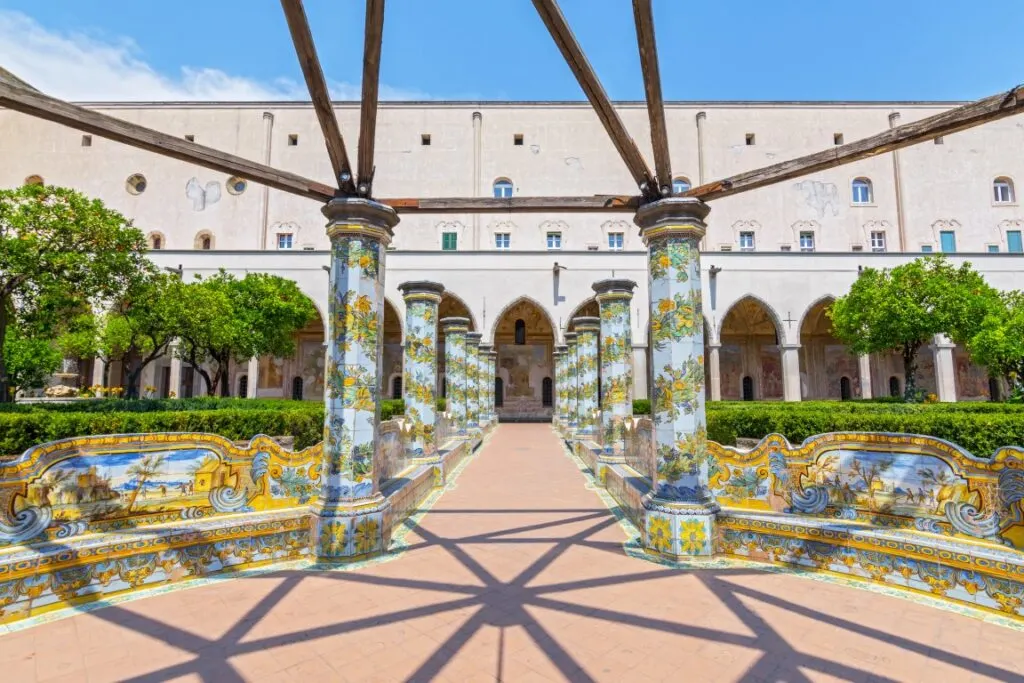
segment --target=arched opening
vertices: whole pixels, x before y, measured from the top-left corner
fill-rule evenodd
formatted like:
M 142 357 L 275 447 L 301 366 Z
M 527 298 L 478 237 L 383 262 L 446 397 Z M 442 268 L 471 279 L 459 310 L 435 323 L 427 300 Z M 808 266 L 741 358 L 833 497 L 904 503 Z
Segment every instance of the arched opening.
M 517 319 L 515 322 L 514 337 L 514 343 L 517 345 L 526 345 L 526 322 L 522 319 Z
M 989 389 L 989 396 L 991 401 L 1002 401 L 1002 390 L 1001 385 L 998 379 L 994 377 L 989 377 L 988 381 Z
M 555 336 L 553 323 L 541 306 L 532 300 L 524 298 L 511 303 L 497 318 L 494 328 L 494 347 L 498 354 L 496 376 L 501 378 L 504 395 L 499 414 L 499 419 L 518 421 L 545 421 L 551 418 L 551 406 L 544 403 L 543 380 L 553 376 L 552 354 Z
M 747 401 L 754 401 L 754 385 L 753 378 L 748 375 L 742 378 L 742 400 Z
M 473 317 L 466 303 L 456 295 L 446 291 L 439 302 L 437 318 L 439 322 L 445 318 L 458 317 L 469 319 L 469 331 L 477 331 Z M 437 369 L 440 386 L 438 390 L 440 396 L 446 397 L 446 385 L 444 381 L 445 367 L 445 336 L 443 328 L 439 323 L 438 327 L 437 358 Z
M 403 379 L 401 375 L 397 375 L 392 379 L 391 388 L 391 395 L 392 399 L 401 399 L 402 397 Z
M 498 178 L 493 184 L 493 196 L 496 198 L 511 198 L 513 194 L 514 189 L 512 181 L 506 178 Z
M 380 378 L 380 396 L 393 396 L 393 385 L 389 385 L 389 379 L 396 375 L 400 377 L 403 371 L 404 363 L 402 343 L 403 334 L 401 317 L 390 301 L 385 298 L 382 333 L 383 340 L 382 357 L 382 372 Z M 401 398 L 400 390 L 396 398 Z
M 857 357 L 841 342 L 834 335 L 828 312 L 833 302 L 830 297 L 816 303 L 806 312 L 801 323 L 799 360 L 800 364 L 801 396 L 807 399 L 847 399 L 861 394 L 861 381 Z M 844 396 L 840 380 L 847 377 L 849 396 Z
M 545 407 L 552 407 L 552 379 L 549 377 L 545 377 L 542 382 L 542 405 Z
M 495 408 L 501 408 L 504 406 L 504 383 L 502 378 L 499 376 L 495 378 Z
M 780 335 L 775 316 L 761 300 L 747 296 L 732 306 L 722 321 L 719 356 L 721 384 L 721 393 L 723 400 L 781 399 L 783 395 L 783 384 L 781 354 L 779 344 Z M 745 382 L 744 378 L 750 378 L 752 397 L 745 398 Z
M 675 195 L 680 195 L 690 190 L 691 184 L 688 178 L 680 176 L 673 179 L 672 192 Z
M 237 392 L 236 396 L 239 398 L 246 398 L 248 395 L 248 375 L 243 374 L 239 376 L 237 383 Z
M 295 376 L 292 381 L 291 396 L 292 400 L 304 400 L 303 390 L 304 382 L 302 376 Z
M 851 184 L 852 203 L 857 204 L 873 204 L 873 188 L 871 180 L 865 177 L 854 178 Z
M 1004 176 L 996 178 L 993 182 L 993 201 L 996 203 L 1011 203 L 1015 202 L 1015 189 L 1012 179 Z
M 298 400 L 314 400 L 318 401 L 323 399 L 325 355 L 324 343 L 325 337 L 325 326 L 318 309 L 315 316 L 302 328 L 293 334 L 294 350 L 290 356 L 281 358 L 266 356 L 258 358 L 257 392 L 260 397 L 271 398 L 294 398 Z M 239 373 L 239 378 L 247 369 L 247 363 L 238 363 L 233 366 L 233 372 Z M 296 397 L 296 386 L 300 388 Z
M 160 250 L 164 248 L 166 243 L 163 234 L 159 232 L 152 232 L 147 235 L 147 244 L 150 250 Z
M 841 400 L 846 401 L 852 398 L 851 382 L 850 377 L 844 376 L 840 378 L 840 396 Z
M 211 250 L 213 247 L 213 237 L 211 233 L 207 231 L 202 231 L 196 234 L 194 242 L 194 248 L 197 250 Z
M 896 376 L 890 376 L 888 384 L 889 388 L 889 393 L 890 397 L 898 398 L 902 395 L 900 379 Z
M 446 392 L 447 386 L 446 381 L 446 377 L 442 376 L 441 379 L 440 398 L 447 398 Z

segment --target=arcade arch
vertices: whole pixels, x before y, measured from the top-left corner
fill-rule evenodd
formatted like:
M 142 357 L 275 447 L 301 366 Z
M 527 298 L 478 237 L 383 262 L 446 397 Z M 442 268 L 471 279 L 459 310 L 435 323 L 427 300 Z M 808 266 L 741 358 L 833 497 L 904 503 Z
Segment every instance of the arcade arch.
M 783 398 L 783 374 L 780 343 L 783 337 L 778 317 L 770 307 L 758 298 L 748 295 L 731 306 L 722 321 L 719 333 L 721 344 L 719 355 L 721 383 L 721 395 L 723 400 L 759 400 Z
M 555 339 L 555 327 L 547 313 L 539 303 L 526 296 L 509 303 L 497 318 L 493 328 L 493 343 L 498 356 L 495 385 L 502 388 L 503 395 L 495 398 L 501 403 L 497 411 L 502 420 L 550 420 L 553 408 L 545 403 L 544 396 L 545 379 L 553 380 L 554 370 L 552 355 Z
M 810 307 L 803 317 L 800 328 L 800 373 L 801 397 L 808 400 L 823 399 L 840 399 L 859 398 L 862 394 L 858 359 L 848 348 L 834 336 L 828 311 L 834 301 L 834 297 L 824 297 Z

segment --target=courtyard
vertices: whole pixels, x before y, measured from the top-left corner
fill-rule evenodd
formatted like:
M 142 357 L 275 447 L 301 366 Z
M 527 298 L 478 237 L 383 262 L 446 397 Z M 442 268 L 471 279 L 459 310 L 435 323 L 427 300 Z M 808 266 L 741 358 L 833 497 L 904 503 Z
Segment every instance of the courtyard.
M 298 565 L 170 588 L 0 635 L 0 667 L 5 681 L 601 681 L 915 681 L 1023 681 L 1022 629 L 991 622 L 996 616 L 958 608 L 915 593 L 883 594 L 884 589 L 817 574 L 813 576 L 728 560 L 714 560 L 700 569 L 666 566 L 631 556 L 632 531 L 611 512 L 579 462 L 569 455 L 548 424 L 500 425 L 426 514 L 413 517 L 398 555 L 350 571 L 323 571 Z

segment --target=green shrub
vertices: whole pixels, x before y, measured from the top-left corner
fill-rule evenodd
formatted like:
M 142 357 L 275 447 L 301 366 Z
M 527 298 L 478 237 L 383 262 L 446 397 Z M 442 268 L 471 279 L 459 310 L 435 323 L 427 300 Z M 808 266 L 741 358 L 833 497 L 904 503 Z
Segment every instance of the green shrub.
M 633 402 L 633 415 L 642 415 L 646 416 L 651 414 L 651 407 L 650 400 L 646 399 L 635 399 Z
M 446 411 L 446 399 L 442 397 L 437 399 L 436 404 L 436 409 L 438 413 Z
M 404 415 L 405 410 L 404 401 L 401 399 L 386 399 L 381 401 L 381 420 L 383 421 L 391 419 L 396 416 Z

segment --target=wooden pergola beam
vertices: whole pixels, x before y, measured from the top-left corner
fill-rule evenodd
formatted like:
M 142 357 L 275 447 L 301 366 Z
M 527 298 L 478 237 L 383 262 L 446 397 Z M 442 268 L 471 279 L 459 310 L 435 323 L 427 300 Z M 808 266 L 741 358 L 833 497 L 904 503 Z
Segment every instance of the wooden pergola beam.
M 692 188 L 685 195 L 709 201 L 768 186 L 896 150 L 1024 112 L 1024 84 L 1007 91 L 915 122 L 893 128 L 879 134 L 848 144 L 740 174 Z
M 375 133 L 378 108 L 379 81 L 385 0 L 367 0 L 365 22 L 360 127 L 358 147 L 358 178 L 357 189 L 360 194 L 367 196 L 371 195 L 374 170 Z
M 333 187 L 289 172 L 283 171 L 231 154 L 65 102 L 38 92 L 0 81 L 0 106 L 168 157 L 242 178 L 293 194 L 324 202 L 333 198 L 337 192 Z
M 586 212 L 607 213 L 633 213 L 640 207 L 642 200 L 640 196 L 618 195 L 595 195 L 590 196 L 515 197 L 509 198 L 382 198 L 376 201 L 390 206 L 401 214 L 501 213 L 582 213 Z
M 638 148 L 612 104 L 555 0 L 533 0 L 536 10 L 583 90 L 637 185 L 645 195 L 658 195 L 655 179 Z
M 634 17 L 648 113 L 650 124 L 652 145 L 658 184 L 658 192 L 662 195 L 671 195 L 673 185 L 667 128 L 656 43 L 652 4 L 652 0 L 633 0 Z
M 290 31 L 292 40 L 325 141 L 335 181 L 343 193 L 352 194 L 356 191 L 351 166 L 340 129 L 331 101 L 329 92 L 316 50 L 308 20 L 301 0 L 280 0 Z

